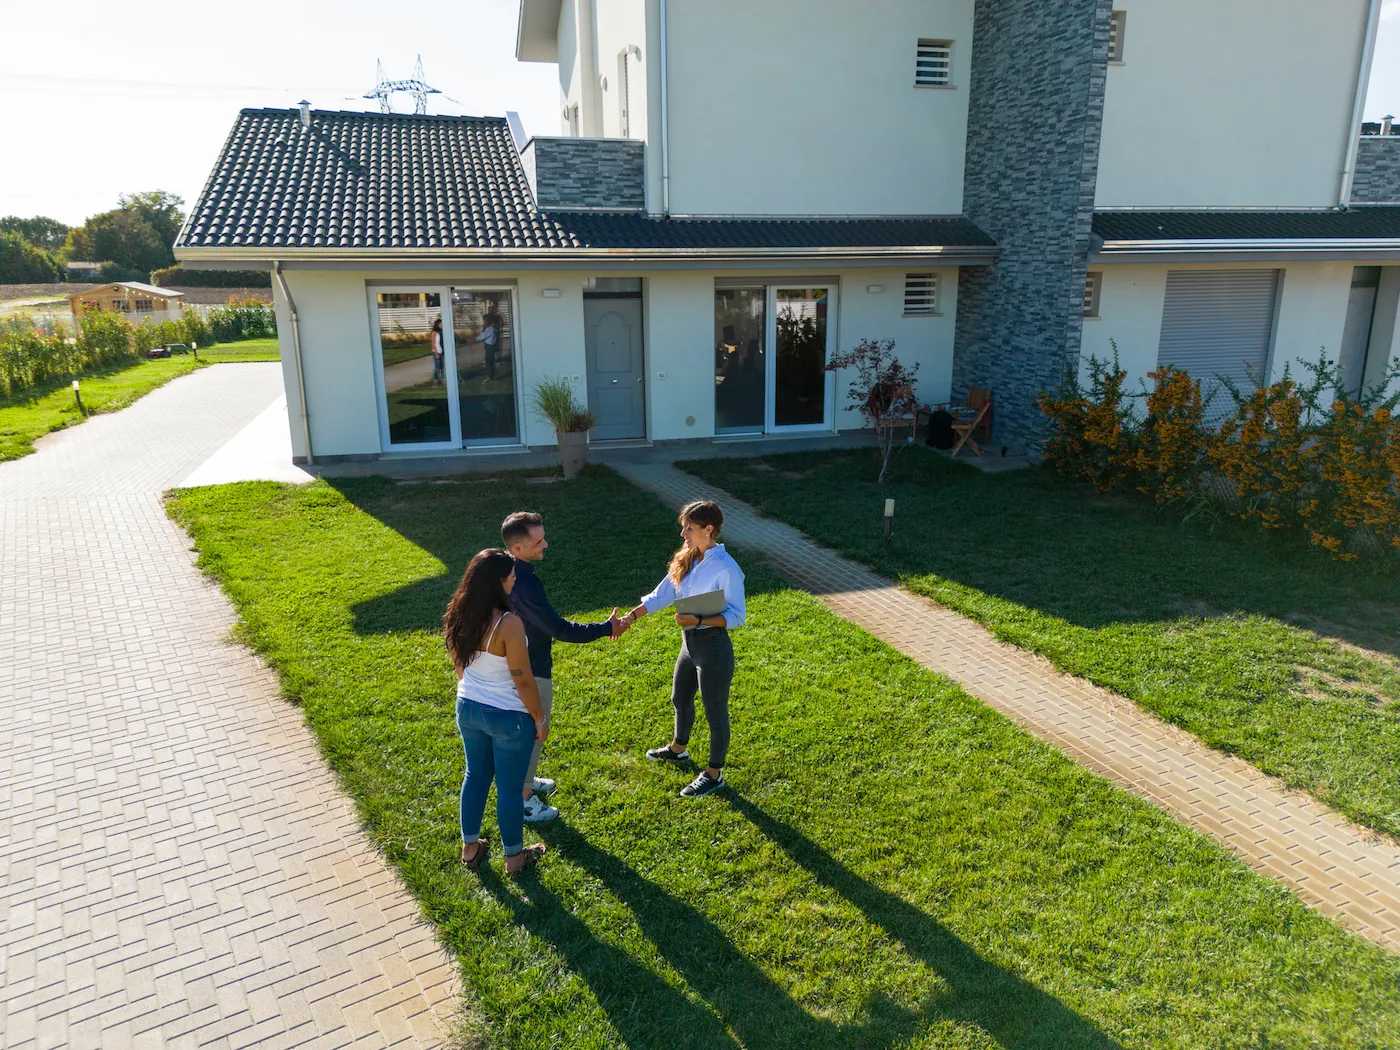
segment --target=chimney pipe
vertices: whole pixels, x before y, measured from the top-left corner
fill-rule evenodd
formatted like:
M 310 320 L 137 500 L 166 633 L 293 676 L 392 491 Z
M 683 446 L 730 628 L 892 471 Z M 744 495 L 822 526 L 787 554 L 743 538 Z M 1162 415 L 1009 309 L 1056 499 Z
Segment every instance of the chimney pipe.
M 1381 122 L 1380 135 L 1385 136 L 1393 135 L 1393 127 L 1394 115 L 1387 115 L 1382 118 Z
M 303 99 L 298 103 L 299 117 L 301 125 L 305 128 L 309 128 L 311 123 L 310 115 L 311 109 L 311 103 L 307 100 Z

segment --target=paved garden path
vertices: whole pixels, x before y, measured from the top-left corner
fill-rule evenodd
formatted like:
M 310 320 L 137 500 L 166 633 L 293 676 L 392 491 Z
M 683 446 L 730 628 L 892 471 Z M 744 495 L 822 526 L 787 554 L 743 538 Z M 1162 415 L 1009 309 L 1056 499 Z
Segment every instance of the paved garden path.
M 714 498 L 725 508 L 725 538 L 759 550 L 793 583 L 813 593 L 840 615 L 886 641 L 926 667 L 959 682 L 963 688 L 1080 763 L 1220 841 L 1255 869 L 1284 883 L 1310 905 L 1378 944 L 1400 952 L 1400 849 L 1303 794 L 1289 790 L 1245 762 L 1210 749 L 1194 737 L 1163 722 L 1118 695 L 1057 671 L 1047 660 L 1000 641 L 977 623 L 913 594 L 819 546 L 794 529 L 763 517 L 738 499 L 666 464 L 614 463 L 621 474 L 676 506 L 697 498 Z
M 360 832 L 352 807 L 326 766 L 298 709 L 280 699 L 277 681 L 247 650 L 227 642 L 235 613 L 218 588 L 195 571 L 186 536 L 165 518 L 159 498 L 276 401 L 282 387 L 278 364 L 229 364 L 207 368 L 157 389 L 128 409 L 43 439 L 36 454 L 0 466 L 0 1045 L 10 1050 L 50 1047 L 355 1047 L 437 1045 L 458 1001 L 457 974 L 410 897 Z

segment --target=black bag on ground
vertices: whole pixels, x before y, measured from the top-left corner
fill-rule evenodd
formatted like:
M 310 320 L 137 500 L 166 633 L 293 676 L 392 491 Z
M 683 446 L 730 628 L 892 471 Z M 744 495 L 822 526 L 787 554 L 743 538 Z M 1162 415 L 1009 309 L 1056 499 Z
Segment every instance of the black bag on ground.
M 950 412 L 941 409 L 931 414 L 926 444 L 930 447 L 942 450 L 949 450 L 955 442 L 955 434 L 953 428 L 953 417 Z

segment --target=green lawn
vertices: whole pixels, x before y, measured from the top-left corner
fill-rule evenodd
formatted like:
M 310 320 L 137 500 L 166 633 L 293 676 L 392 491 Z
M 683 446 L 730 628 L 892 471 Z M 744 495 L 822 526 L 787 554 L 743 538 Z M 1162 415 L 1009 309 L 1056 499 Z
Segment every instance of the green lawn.
M 653 586 L 677 540 L 672 512 L 600 467 L 567 484 L 516 475 L 405 485 L 375 478 L 294 487 L 255 483 L 175 492 L 169 510 L 194 535 L 201 563 L 238 605 L 241 636 L 276 666 L 288 696 L 300 705 L 368 828 L 459 958 L 475 1020 L 490 1046 L 505 1048 L 1043 1048 L 1400 1047 L 1400 960 L 1344 932 L 1204 838 L 1083 770 L 963 693 L 781 583 L 755 554 L 739 552 L 749 577 L 750 624 L 738 632 L 730 792 L 693 804 L 676 797 L 689 772 L 650 765 L 641 752 L 669 738 L 669 681 L 677 638 L 664 615 L 648 619 L 618 643 L 558 647 L 556 721 L 542 771 L 559 779 L 562 820 L 541 832 L 553 849 L 535 875 L 518 885 L 502 877 L 499 851 L 481 875 L 457 866 L 461 750 L 453 722 L 453 674 L 437 633 L 440 615 L 468 557 L 490 544 L 505 513 L 527 506 L 545 513 L 552 547 L 541 571 L 559 607 L 598 617 Z
M 869 450 L 688 462 L 680 466 L 918 592 L 985 624 L 1005 640 L 1045 655 L 1061 668 L 1121 693 L 1221 750 L 1236 754 L 1374 828 L 1400 835 L 1400 576 L 1387 564 L 1344 565 L 1321 553 L 1227 524 L 1211 536 L 1131 499 L 1101 497 L 1042 468 L 990 477 L 916 447 L 901 450 L 885 487 L 873 483 L 879 468 Z M 880 550 L 883 500 L 896 499 L 896 528 L 889 551 Z
M 278 337 L 251 339 L 228 343 L 220 343 L 199 349 L 199 360 L 211 363 L 220 363 L 254 361 L 276 361 L 280 359 Z
M 50 383 L 10 400 L 0 399 L 0 461 L 20 458 L 34 451 L 33 442 L 48 433 L 83 422 L 86 416 L 78 409 L 71 386 L 71 378 Z M 81 399 L 88 414 L 116 411 L 126 407 L 157 387 L 200 366 L 193 356 L 185 355 L 164 359 L 150 360 L 80 377 Z
M 54 381 L 9 400 L 0 397 L 0 462 L 20 458 L 33 452 L 33 442 L 51 432 L 83 422 L 88 414 L 119 411 L 166 382 L 209 364 L 244 361 L 277 361 L 277 338 L 221 344 L 200 350 L 198 360 L 192 355 L 178 355 L 162 359 L 148 359 L 79 377 L 84 412 L 79 411 L 71 388 L 72 378 Z

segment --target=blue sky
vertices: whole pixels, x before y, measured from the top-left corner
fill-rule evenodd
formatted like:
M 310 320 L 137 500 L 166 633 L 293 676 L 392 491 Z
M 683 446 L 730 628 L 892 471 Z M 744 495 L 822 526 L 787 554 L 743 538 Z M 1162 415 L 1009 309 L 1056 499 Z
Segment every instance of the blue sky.
M 398 6 L 354 0 L 242 0 L 237 5 L 199 0 L 145 0 L 136 8 L 79 0 L 54 7 L 35 3 L 8 5 L 4 20 L 5 60 L 0 79 L 5 98 L 6 163 L 0 165 L 0 214 L 45 214 L 71 224 L 114 206 L 120 192 L 169 189 L 193 203 L 239 108 L 246 106 L 290 107 L 304 96 L 323 109 L 364 109 L 373 104 L 358 97 L 373 87 L 376 59 L 383 60 L 388 77 L 408 77 L 421 52 L 427 81 L 446 93 L 431 100 L 431 112 L 499 115 L 514 108 L 530 132 L 558 133 L 558 91 L 554 66 L 514 61 L 517 0 L 425 0 Z M 1385 0 L 1380 43 L 1367 104 L 1367 119 L 1400 112 L 1400 0 Z M 395 107 L 407 110 L 410 101 L 400 96 Z

